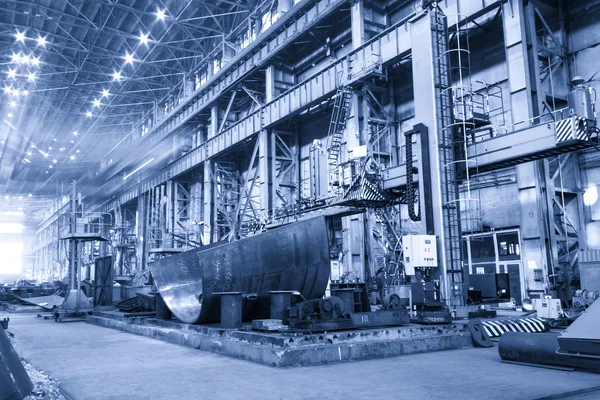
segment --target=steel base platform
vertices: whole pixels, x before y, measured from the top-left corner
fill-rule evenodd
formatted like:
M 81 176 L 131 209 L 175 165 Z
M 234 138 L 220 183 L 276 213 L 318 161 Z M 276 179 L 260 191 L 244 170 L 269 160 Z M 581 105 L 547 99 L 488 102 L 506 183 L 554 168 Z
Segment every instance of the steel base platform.
M 87 317 L 86 322 L 201 350 L 246 360 L 275 367 L 290 367 L 314 365 L 397 356 L 418 353 L 472 347 L 471 336 L 464 323 L 455 323 L 435 326 L 409 325 L 397 327 L 382 327 L 374 329 L 359 329 L 315 334 L 295 333 L 274 333 L 251 331 L 251 324 L 244 324 L 242 330 L 221 329 L 218 324 L 200 325 L 185 324 L 174 320 L 161 320 L 153 318 L 126 318 L 123 313 L 112 311 L 101 311 Z

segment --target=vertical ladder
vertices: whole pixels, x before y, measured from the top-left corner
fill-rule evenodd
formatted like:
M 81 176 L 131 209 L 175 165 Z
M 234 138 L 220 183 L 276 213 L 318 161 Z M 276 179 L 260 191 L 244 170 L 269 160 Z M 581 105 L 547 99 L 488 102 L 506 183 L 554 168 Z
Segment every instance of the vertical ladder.
M 463 294 L 462 244 L 461 235 L 460 205 L 458 188 L 457 167 L 455 160 L 455 147 L 457 128 L 453 123 L 452 82 L 450 59 L 448 52 L 449 48 L 449 36 L 446 16 L 436 7 L 431 11 L 434 61 L 438 64 L 434 66 L 435 84 L 437 91 L 438 98 L 436 114 L 438 122 L 438 135 L 439 139 L 442 165 L 441 178 L 441 189 L 445 239 L 442 245 L 445 256 L 445 268 L 448 279 L 446 283 L 451 305 L 464 305 Z
M 341 145 L 343 141 L 343 135 L 349 114 L 350 104 L 352 92 L 344 86 L 340 86 L 337 91 L 335 97 L 331 120 L 330 121 L 326 148 L 328 152 L 328 161 L 329 165 L 335 167 L 339 161 L 339 155 L 341 151 Z

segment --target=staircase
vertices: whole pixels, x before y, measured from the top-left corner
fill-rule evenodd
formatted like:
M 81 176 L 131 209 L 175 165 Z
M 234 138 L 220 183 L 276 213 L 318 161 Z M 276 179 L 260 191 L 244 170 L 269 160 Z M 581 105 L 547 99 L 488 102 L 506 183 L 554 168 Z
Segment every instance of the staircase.
M 393 206 L 382 208 L 376 209 L 376 214 L 380 223 L 381 223 L 385 237 L 384 239 L 387 243 L 389 247 L 389 262 L 395 266 L 402 260 L 402 253 L 403 249 L 402 244 L 402 230 L 399 212 L 397 208 Z
M 352 93 L 348 88 L 341 86 L 337 91 L 335 98 L 327 139 L 328 162 L 330 166 L 337 166 L 341 150 L 341 146 L 343 139 L 343 135 L 349 114 L 350 104 Z

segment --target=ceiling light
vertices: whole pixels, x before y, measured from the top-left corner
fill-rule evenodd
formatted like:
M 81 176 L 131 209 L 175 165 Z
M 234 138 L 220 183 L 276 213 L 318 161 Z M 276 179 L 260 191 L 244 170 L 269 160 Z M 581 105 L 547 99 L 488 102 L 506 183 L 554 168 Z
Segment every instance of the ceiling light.
M 162 9 L 158 8 L 156 14 L 157 20 L 164 21 L 165 19 L 166 13 L 165 15 L 165 10 L 160 10 Z
M 17 42 L 21 42 L 24 43 L 25 37 L 25 32 L 16 31 L 18 32 L 14 35 L 15 37 Z
M 139 40 L 141 44 L 147 45 L 149 40 L 149 34 L 145 34 L 141 32 L 140 33 Z
M 60 151 L 64 151 L 66 149 L 64 147 L 59 149 Z
M 51 169 L 54 167 L 51 165 L 48 167 Z
M 31 192 L 29 195 L 28 193 L 28 197 L 32 197 L 32 196 Z
M 23 90 L 22 94 L 25 96 L 27 96 L 29 92 L 27 90 Z
M 20 91 L 17 89 L 13 89 L 11 93 L 13 96 L 17 96 L 17 98 L 20 94 Z
M 16 63 L 18 63 L 20 59 L 20 54 L 18 54 L 12 53 L 11 58 L 11 62 Z
M 40 62 L 39 57 L 32 57 L 31 60 L 31 64 L 35 66 L 38 66 Z
M 21 55 L 19 62 L 19 63 L 24 64 L 28 64 L 30 63 L 30 59 L 29 55 Z
M 52 140 L 56 142 L 58 140 L 55 138 Z
M 57 159 L 53 159 L 52 163 L 53 162 L 55 165 L 57 163 Z
M 92 115 L 93 115 L 91 111 L 87 111 L 86 113 L 86 117 L 92 117 Z
M 75 160 L 75 156 L 73 155 L 71 155 L 70 158 L 72 161 Z
M 102 93 L 102 97 L 108 97 L 109 95 L 110 94 L 108 89 L 103 89 Z
M 100 107 L 101 105 L 100 99 L 94 99 L 93 103 L 94 107 Z
M 45 171 L 46 174 L 48 174 L 48 171 Z
M 10 94 L 11 92 L 12 94 L 12 88 L 7 86 L 5 86 L 4 89 L 4 93 Z
M 33 82 L 35 81 L 36 77 L 35 73 L 29 73 L 28 76 L 28 81 Z
M 81 150 L 76 150 L 77 153 L 81 152 L 79 151 Z
M 46 38 L 41 36 L 38 36 L 37 41 L 37 45 L 45 47 L 46 43 Z
M 74 136 L 77 136 L 78 134 L 77 130 L 76 132 L 75 130 L 73 133 Z
M 134 54 L 129 54 L 127 51 L 125 57 L 124 55 L 125 63 L 128 64 L 133 64 L 134 60 Z
M 52 147 L 48 147 L 49 150 L 52 150 Z
M 28 163 L 32 162 L 27 158 L 22 159 L 27 163 Z
M 16 70 L 12 69 L 9 69 L 8 72 L 8 76 L 9 78 L 13 78 L 13 80 L 16 76 Z
M 16 102 L 15 101 L 11 101 L 10 103 L 10 107 L 15 107 L 16 106 Z
M 74 143 L 74 141 L 72 140 L 69 142 Z
M 13 114 L 12 113 L 8 113 L 7 117 L 8 115 L 8 118 L 12 118 Z
M 113 76 L 113 80 L 118 81 L 120 81 L 122 79 L 121 72 L 117 71 L 114 71 Z
M 28 151 L 27 154 L 28 156 L 32 156 L 33 153 L 30 151 Z
M 44 158 L 48 158 L 48 153 L 41 151 L 40 153 L 42 154 Z

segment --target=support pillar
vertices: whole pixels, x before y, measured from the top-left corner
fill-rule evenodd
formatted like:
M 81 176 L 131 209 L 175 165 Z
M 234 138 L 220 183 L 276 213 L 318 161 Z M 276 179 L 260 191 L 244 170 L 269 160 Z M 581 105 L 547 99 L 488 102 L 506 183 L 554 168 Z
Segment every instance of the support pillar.
M 258 161 L 260 189 L 260 217 L 262 221 L 267 220 L 269 211 L 272 207 L 270 196 L 271 189 L 273 185 L 272 176 L 270 169 L 271 161 L 271 153 L 269 150 L 269 139 L 270 135 L 267 130 L 264 129 L 259 132 L 258 138 L 259 144 L 259 161 Z
M 213 242 L 215 234 L 213 227 L 214 218 L 213 220 L 214 193 L 212 160 L 206 160 L 204 164 L 204 190 L 203 197 L 204 203 L 203 212 L 204 216 L 203 243 L 208 244 Z M 211 109 L 211 122 L 208 131 L 207 140 L 215 136 L 218 129 L 218 107 L 214 105 Z
M 352 44 L 354 50 L 359 47 L 363 44 L 365 36 L 364 17 L 364 7 L 363 0 L 354 1 L 351 7 L 351 15 L 352 37 Z
M 542 197 L 541 180 L 543 173 L 543 160 L 517 165 L 516 170 L 521 216 L 522 278 L 527 281 L 526 287 L 531 291 L 543 291 L 547 281 L 548 260 L 547 237 L 546 228 L 548 215 L 540 212 L 547 209 Z M 509 86 L 511 114 L 513 123 L 525 121 L 539 114 L 539 103 L 536 97 L 536 81 L 530 70 L 530 62 L 528 54 L 526 16 L 522 1 L 512 0 L 502 5 L 503 27 Z M 540 269 L 544 278 L 540 281 Z
M 140 238 L 136 244 L 136 251 L 137 259 L 136 266 L 139 266 L 139 270 L 144 270 L 146 263 L 146 242 L 148 238 L 146 232 L 146 228 L 147 226 L 146 221 L 147 209 L 145 199 L 145 194 L 138 195 L 138 208 L 136 226 L 136 237 Z M 131 271 L 134 272 L 139 272 L 137 271 Z
M 269 65 L 265 71 L 265 87 L 266 91 L 265 94 L 265 98 L 267 103 L 273 100 L 276 95 L 275 92 L 275 68 L 273 65 Z
M 439 121 L 436 112 L 439 108 L 435 84 L 436 80 L 434 66 L 436 62 L 433 51 L 434 47 L 430 17 L 426 14 L 422 14 L 412 20 L 410 29 L 412 48 L 412 63 L 413 73 L 415 121 L 423 124 L 427 127 L 429 132 L 427 152 L 429 156 L 429 166 L 423 166 L 431 171 L 431 183 L 428 188 L 421 184 L 419 188 L 421 193 L 430 192 L 432 205 L 432 224 L 426 220 L 425 215 L 421 216 L 421 232 L 426 232 L 426 225 L 431 224 L 437 238 L 438 256 L 438 265 L 440 284 L 443 299 L 448 299 L 450 295 L 446 270 L 449 262 L 446 246 L 447 240 L 444 220 L 442 190 L 444 174 L 442 172 L 442 155 L 440 149 Z

